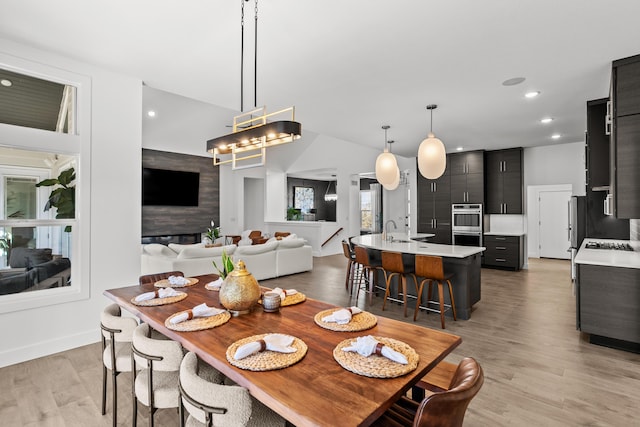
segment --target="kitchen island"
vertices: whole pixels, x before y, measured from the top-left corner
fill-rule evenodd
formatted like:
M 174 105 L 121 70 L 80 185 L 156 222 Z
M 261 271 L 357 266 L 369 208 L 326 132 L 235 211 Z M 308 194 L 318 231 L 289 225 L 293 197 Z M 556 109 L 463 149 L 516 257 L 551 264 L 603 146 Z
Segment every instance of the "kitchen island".
M 443 258 L 445 273 L 453 273 L 452 281 L 457 317 L 466 320 L 470 318 L 473 305 L 479 301 L 481 296 L 481 255 L 485 248 L 481 247 L 462 246 L 437 244 L 416 240 L 422 236 L 409 236 L 392 233 L 389 241 L 380 234 L 376 234 L 357 236 L 351 239 L 352 243 L 367 248 L 373 261 L 381 259 L 380 252 L 385 251 L 399 252 L 403 254 L 403 260 L 406 268 L 413 268 L 416 254 L 424 255 L 439 256 Z M 415 296 L 415 288 L 412 284 L 412 279 L 408 279 L 407 291 L 409 295 Z M 426 286 L 421 300 L 426 301 Z
M 640 281 L 640 241 L 585 238 L 576 257 L 576 313 L 577 329 L 590 334 L 589 339 L 591 343 L 632 351 L 640 353 Z M 623 247 L 627 250 L 611 249 L 610 247 L 619 248 Z

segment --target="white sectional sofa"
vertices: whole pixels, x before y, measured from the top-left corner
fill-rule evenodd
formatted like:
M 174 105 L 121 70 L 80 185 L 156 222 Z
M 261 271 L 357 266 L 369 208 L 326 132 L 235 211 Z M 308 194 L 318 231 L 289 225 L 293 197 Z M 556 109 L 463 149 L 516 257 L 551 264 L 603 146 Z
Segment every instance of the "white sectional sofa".
M 221 266 L 221 257 L 223 249 L 232 257 L 234 262 L 244 261 L 248 269 L 258 281 L 311 270 L 313 266 L 312 247 L 305 244 L 304 239 L 293 237 L 280 240 L 271 240 L 263 244 L 244 246 L 229 245 L 220 247 L 206 248 L 203 244 L 187 245 L 170 244 L 168 247 L 160 244 L 152 244 L 144 245 L 142 251 L 141 274 L 149 274 L 170 271 L 181 271 L 187 276 L 194 276 L 204 274 L 217 273 L 213 263 L 214 259 L 218 266 Z

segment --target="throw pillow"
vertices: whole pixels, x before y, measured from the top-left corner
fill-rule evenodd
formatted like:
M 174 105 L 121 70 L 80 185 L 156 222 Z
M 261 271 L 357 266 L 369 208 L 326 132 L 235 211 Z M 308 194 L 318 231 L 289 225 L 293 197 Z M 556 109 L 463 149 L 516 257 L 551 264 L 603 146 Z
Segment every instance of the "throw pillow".
M 158 243 L 153 243 L 145 245 L 144 249 L 147 254 L 155 256 L 163 256 L 172 258 L 176 258 L 176 252 L 175 252 L 166 246 Z
M 168 247 L 176 253 L 180 253 L 183 249 L 188 248 L 205 247 L 205 243 L 189 244 L 182 244 L 170 243 L 169 242 Z

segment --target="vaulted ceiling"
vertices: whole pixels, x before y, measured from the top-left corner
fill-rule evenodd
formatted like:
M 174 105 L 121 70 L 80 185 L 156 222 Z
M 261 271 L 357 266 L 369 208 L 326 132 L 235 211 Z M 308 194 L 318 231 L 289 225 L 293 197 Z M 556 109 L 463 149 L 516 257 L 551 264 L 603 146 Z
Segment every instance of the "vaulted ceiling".
M 258 2 L 257 103 L 273 110 L 295 105 L 297 118 L 307 130 L 382 149 L 384 141 L 383 124 L 391 125 L 388 138 L 396 141 L 393 152 L 413 157 L 430 126 L 426 104 L 439 104 L 433 115 L 433 130 L 450 150 L 546 145 L 584 140 L 586 100 L 609 96 L 610 61 L 640 53 L 639 0 L 584 1 L 580 0 L 456 0 L 339 1 L 263 0 Z M 187 2 L 152 0 L 93 2 L 81 0 L 4 2 L 0 20 L 0 37 L 35 46 L 142 79 L 149 86 L 235 110 L 240 108 L 240 20 L 242 0 L 191 0 Z M 246 32 L 245 110 L 253 106 L 253 32 L 254 2 L 245 2 Z M 507 87 L 501 83 L 513 77 L 526 77 L 522 84 Z M 530 100 L 524 97 L 527 91 L 539 91 L 541 95 Z M 540 124 L 543 117 L 555 118 L 550 124 Z M 555 132 L 561 135 L 557 141 L 550 138 Z M 230 123 L 232 117 L 216 119 Z

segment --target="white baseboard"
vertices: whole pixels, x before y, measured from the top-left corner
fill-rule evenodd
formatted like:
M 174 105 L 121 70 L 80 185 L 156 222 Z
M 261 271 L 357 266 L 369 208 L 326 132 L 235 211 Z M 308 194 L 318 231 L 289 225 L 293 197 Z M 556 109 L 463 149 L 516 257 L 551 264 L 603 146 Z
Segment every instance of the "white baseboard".
M 51 340 L 43 341 L 26 346 L 11 349 L 0 352 L 0 368 L 45 356 L 90 344 L 97 342 L 100 336 L 99 328 L 93 328 L 90 330 L 77 334 L 58 338 Z

